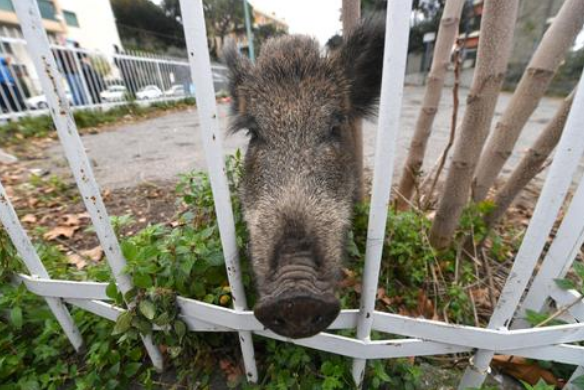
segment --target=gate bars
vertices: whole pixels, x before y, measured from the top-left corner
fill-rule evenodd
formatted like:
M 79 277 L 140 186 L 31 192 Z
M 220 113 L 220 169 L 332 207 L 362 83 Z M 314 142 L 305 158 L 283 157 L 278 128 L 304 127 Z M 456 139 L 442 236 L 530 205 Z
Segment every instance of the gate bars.
M 566 308 L 571 324 L 530 329 L 519 317 L 510 330 L 510 322 L 518 306 L 562 204 L 584 148 L 584 138 L 577 133 L 584 127 L 584 88 L 581 81 L 566 127 L 525 237 L 488 328 L 463 326 L 375 311 L 375 298 L 385 230 L 395 147 L 402 98 L 411 0 L 390 0 L 388 4 L 387 25 L 378 136 L 362 298 L 359 310 L 343 310 L 329 329 L 357 329 L 357 339 L 324 332 L 309 339 L 288 340 L 265 329 L 247 308 L 241 275 L 230 196 L 223 165 L 223 155 L 207 45 L 202 0 L 180 0 L 192 75 L 197 86 L 196 95 L 204 145 L 228 275 L 235 308 L 230 309 L 182 297 L 176 298 L 182 317 L 191 331 L 204 332 L 238 331 L 248 380 L 256 383 L 257 374 L 251 333 L 354 358 L 353 375 L 357 384 L 361 387 L 366 360 L 457 353 L 478 350 L 460 385 L 460 389 L 480 386 L 495 352 L 535 359 L 552 360 L 577 365 L 584 363 L 584 347 L 568 343 L 584 341 L 584 305 L 578 292 L 559 290 L 552 279 L 565 275 L 584 239 L 584 184 L 580 184 L 541 268 L 519 311 L 523 314 L 526 309 L 542 310 L 549 297 Z M 111 225 L 69 107 L 41 20 L 36 0 L 21 0 L 13 2 L 43 86 L 60 141 L 120 291 L 125 292 L 132 288 L 131 281 L 122 271 L 126 263 Z M 65 281 L 50 279 L 20 223 L 0 182 L 0 219 L 31 275 L 16 276 L 30 291 L 44 298 L 77 351 L 83 346 L 80 335 L 63 301 L 114 321 L 125 310 L 111 304 L 106 292 L 107 283 Z M 149 335 L 142 340 L 155 367 L 162 370 L 162 356 Z M 372 341 L 369 334 L 373 330 L 398 335 L 405 338 Z M 580 367 L 572 378 L 584 372 Z

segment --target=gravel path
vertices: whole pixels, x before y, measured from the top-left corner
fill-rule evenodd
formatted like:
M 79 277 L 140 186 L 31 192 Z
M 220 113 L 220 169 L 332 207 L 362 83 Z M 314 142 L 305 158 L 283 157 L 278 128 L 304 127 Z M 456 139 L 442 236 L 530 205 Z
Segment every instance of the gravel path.
M 97 179 L 102 187 L 111 189 L 135 186 L 143 182 L 174 180 L 178 174 L 193 169 L 205 169 L 203 150 L 200 138 L 200 127 L 195 108 L 184 111 L 170 114 L 153 119 L 122 126 L 114 130 L 83 137 L 83 141 L 94 166 Z M 407 87 L 405 90 L 396 160 L 396 175 L 400 172 L 404 161 L 424 92 L 423 87 Z M 560 105 L 560 99 L 552 98 L 545 98 L 528 123 L 508 164 L 506 170 L 517 164 L 523 152 L 533 141 Z M 446 90 L 436 119 L 433 133 L 426 159 L 426 168 L 432 166 L 442 152 L 449 136 L 452 102 L 450 90 Z M 43 168 L 49 168 L 54 172 L 63 173 L 66 168 L 60 145 L 56 144 L 46 151 L 46 155 L 36 162 Z M 364 142 L 366 165 L 373 166 L 376 132 L 376 120 L 364 122 Z M 245 148 L 246 138 L 242 134 L 234 135 L 224 135 L 224 148 L 226 153 L 230 153 L 239 148 Z M 221 128 L 226 129 L 228 122 L 228 106 L 224 104 L 218 106 Z M 497 118 L 501 115 L 509 100 L 511 95 L 506 93 L 501 95 L 496 110 Z M 459 111 L 459 123 L 464 112 L 467 90 L 461 90 L 461 105 Z

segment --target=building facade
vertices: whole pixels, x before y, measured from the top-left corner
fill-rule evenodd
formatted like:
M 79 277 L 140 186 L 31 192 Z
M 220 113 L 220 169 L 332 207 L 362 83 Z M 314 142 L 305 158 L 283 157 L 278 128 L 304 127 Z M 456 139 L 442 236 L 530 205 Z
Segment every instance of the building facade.
M 121 46 L 121 41 L 117 29 L 111 5 L 109 0 L 37 0 L 44 23 L 46 29 L 52 42 L 63 45 L 71 45 L 78 44 L 81 48 L 100 51 L 109 56 L 114 53 L 114 45 Z M 13 0 L 0 0 L 0 36 L 7 37 L 20 37 L 19 23 L 14 10 Z

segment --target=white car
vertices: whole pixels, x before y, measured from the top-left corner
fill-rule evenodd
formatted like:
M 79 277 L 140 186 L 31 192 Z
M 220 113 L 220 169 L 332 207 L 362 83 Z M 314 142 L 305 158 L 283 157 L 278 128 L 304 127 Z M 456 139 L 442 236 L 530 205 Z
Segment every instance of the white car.
M 164 96 L 169 97 L 181 97 L 185 96 L 185 90 L 183 85 L 174 85 L 164 92 Z
M 49 108 L 46 96 L 43 93 L 42 95 L 34 96 L 29 98 L 25 100 L 26 104 L 29 109 L 45 109 Z M 66 95 L 70 105 L 73 105 L 73 98 L 70 92 L 66 91 Z
M 111 85 L 105 90 L 100 93 L 101 99 L 105 102 L 117 102 L 124 101 L 126 97 L 127 90 L 125 86 L 119 85 Z
M 162 97 L 163 93 L 160 88 L 154 85 L 149 85 L 144 87 L 136 93 L 136 96 L 138 100 L 142 100 L 157 99 Z

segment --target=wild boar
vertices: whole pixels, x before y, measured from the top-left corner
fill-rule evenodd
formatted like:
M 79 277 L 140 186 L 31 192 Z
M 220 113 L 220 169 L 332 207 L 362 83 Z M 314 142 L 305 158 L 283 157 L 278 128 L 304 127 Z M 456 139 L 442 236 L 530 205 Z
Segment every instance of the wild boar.
M 275 38 L 265 43 L 255 65 L 231 48 L 226 50 L 225 57 L 230 73 L 230 90 L 232 97 L 232 131 L 246 130 L 250 137 L 245 159 L 240 194 L 245 219 L 249 232 L 249 251 L 259 296 L 253 311 L 258 320 L 275 333 L 292 338 L 310 337 L 327 328 L 339 314 L 340 304 L 335 295 L 343 259 L 357 191 L 357 176 L 354 150 L 353 127 L 355 121 L 373 113 L 380 94 L 385 29 L 383 18 L 364 19 L 343 41 L 335 51 L 322 52 L 316 40 L 306 36 L 294 35 Z

